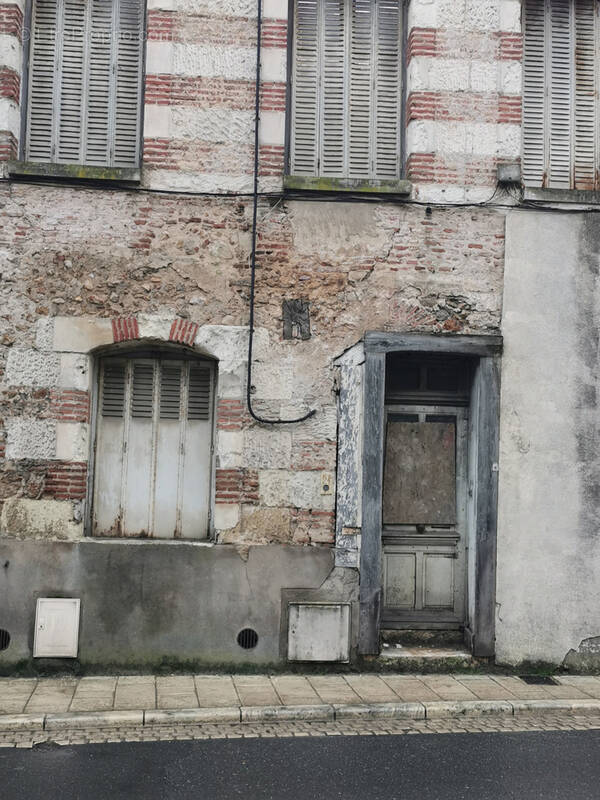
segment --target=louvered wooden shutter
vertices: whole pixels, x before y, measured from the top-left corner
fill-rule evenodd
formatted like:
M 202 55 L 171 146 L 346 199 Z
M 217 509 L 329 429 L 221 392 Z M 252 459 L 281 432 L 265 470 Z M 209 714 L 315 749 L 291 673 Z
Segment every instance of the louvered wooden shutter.
M 292 160 L 291 167 L 293 174 L 302 175 L 318 175 L 319 84 L 320 79 L 319 0 L 296 0 L 295 13 L 295 38 L 293 76 Z
M 598 127 L 597 69 L 599 65 L 597 52 L 598 32 L 598 0 L 525 0 L 524 88 L 523 109 L 523 179 L 527 186 L 566 189 L 597 189 Z
M 181 392 L 181 365 L 173 365 L 163 364 L 161 371 L 160 396 L 160 418 L 177 420 L 180 416 Z
M 101 416 L 108 417 L 123 418 L 125 405 L 126 369 L 125 363 L 115 362 L 109 362 L 103 370 Z
M 401 83 L 402 2 L 397 0 L 296 0 L 292 87 L 292 107 L 290 172 L 295 175 L 373 179 L 394 179 L 400 177 Z
M 209 368 L 197 365 L 190 366 L 189 381 L 188 408 L 188 420 L 209 420 L 210 414 L 211 372 Z
M 99 166 L 136 167 L 139 162 L 143 25 L 143 0 L 35 0 L 30 65 L 26 158 L 31 161 Z
M 142 418 L 151 419 L 153 415 L 154 391 L 154 363 L 138 361 L 140 362 L 134 362 L 133 369 L 133 380 L 132 391 L 131 414 L 132 418 L 140 419 Z
M 154 358 L 107 358 L 102 360 L 100 372 L 100 411 L 97 421 L 96 456 L 94 474 L 93 530 L 94 535 L 153 537 L 158 538 L 204 538 L 208 534 L 210 498 L 212 451 L 213 368 L 208 362 L 159 356 Z

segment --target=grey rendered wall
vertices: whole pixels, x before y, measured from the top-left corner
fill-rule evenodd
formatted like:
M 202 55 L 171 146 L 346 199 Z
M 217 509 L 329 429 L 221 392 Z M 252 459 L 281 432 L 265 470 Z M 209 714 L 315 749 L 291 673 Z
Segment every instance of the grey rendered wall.
M 286 589 L 295 589 L 295 599 L 311 598 L 320 587 L 319 599 L 348 601 L 352 599 L 352 588 L 344 585 L 340 575 L 336 581 L 325 582 L 333 568 L 334 550 L 280 545 L 251 547 L 245 560 L 233 546 L 93 541 L 70 542 L 0 540 L 0 627 L 7 628 L 13 637 L 9 648 L 0 654 L 0 669 L 31 658 L 36 597 L 45 596 L 81 597 L 80 662 L 90 665 L 155 666 L 164 660 L 180 664 L 272 664 L 279 661 L 286 648 L 280 648 L 280 626 Z M 260 638 L 256 649 L 244 650 L 236 644 L 236 635 L 244 627 L 256 628 Z M 355 570 L 336 570 L 348 574 L 352 581 Z
M 560 663 L 567 657 L 567 664 L 577 667 L 599 665 L 600 621 L 600 443 L 597 393 L 599 377 L 598 346 L 600 319 L 600 220 L 596 214 L 553 213 L 541 211 L 513 211 L 507 218 L 504 308 L 503 319 L 504 351 L 502 373 L 497 594 L 497 660 L 512 664 L 527 660 Z

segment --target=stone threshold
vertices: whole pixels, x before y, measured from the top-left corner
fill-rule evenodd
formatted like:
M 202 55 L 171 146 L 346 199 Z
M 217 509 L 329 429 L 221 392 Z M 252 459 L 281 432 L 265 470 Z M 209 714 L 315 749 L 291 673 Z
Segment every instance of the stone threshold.
M 514 716 L 526 713 L 532 714 L 557 713 L 600 714 L 600 700 L 549 700 L 489 701 L 432 701 L 405 703 L 387 703 L 251 706 L 184 709 L 143 710 L 20 714 L 0 715 L 0 731 L 37 730 L 51 731 L 70 730 L 81 728 L 148 727 L 155 725 L 281 722 L 300 721 L 329 722 L 354 719 L 411 719 L 415 720 L 500 715 Z

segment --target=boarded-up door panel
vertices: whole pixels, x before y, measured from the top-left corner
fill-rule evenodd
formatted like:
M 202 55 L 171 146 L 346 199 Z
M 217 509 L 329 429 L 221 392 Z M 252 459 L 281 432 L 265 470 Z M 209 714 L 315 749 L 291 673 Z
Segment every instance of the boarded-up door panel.
M 453 524 L 456 520 L 455 467 L 455 427 L 453 422 L 412 422 L 396 421 L 392 418 L 387 424 L 386 454 L 384 480 L 383 524 Z

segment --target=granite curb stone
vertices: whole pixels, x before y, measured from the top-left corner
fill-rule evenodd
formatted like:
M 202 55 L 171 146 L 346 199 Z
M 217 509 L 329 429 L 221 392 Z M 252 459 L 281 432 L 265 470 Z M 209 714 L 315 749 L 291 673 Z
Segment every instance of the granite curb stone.
M 530 713 L 600 713 L 600 700 L 567 700 L 546 699 L 542 700 L 485 701 L 481 700 L 384 703 L 220 707 L 210 708 L 49 713 L 13 714 L 0 715 L 0 730 L 57 730 L 135 726 L 245 722 L 310 721 L 326 722 L 336 720 L 361 719 L 435 719 L 497 715 L 515 716 Z
M 213 708 L 179 709 L 167 710 L 163 709 L 157 710 L 146 710 L 144 713 L 144 725 L 169 724 L 174 724 L 181 723 L 190 724 L 240 722 L 241 720 L 240 707 L 215 707 Z

